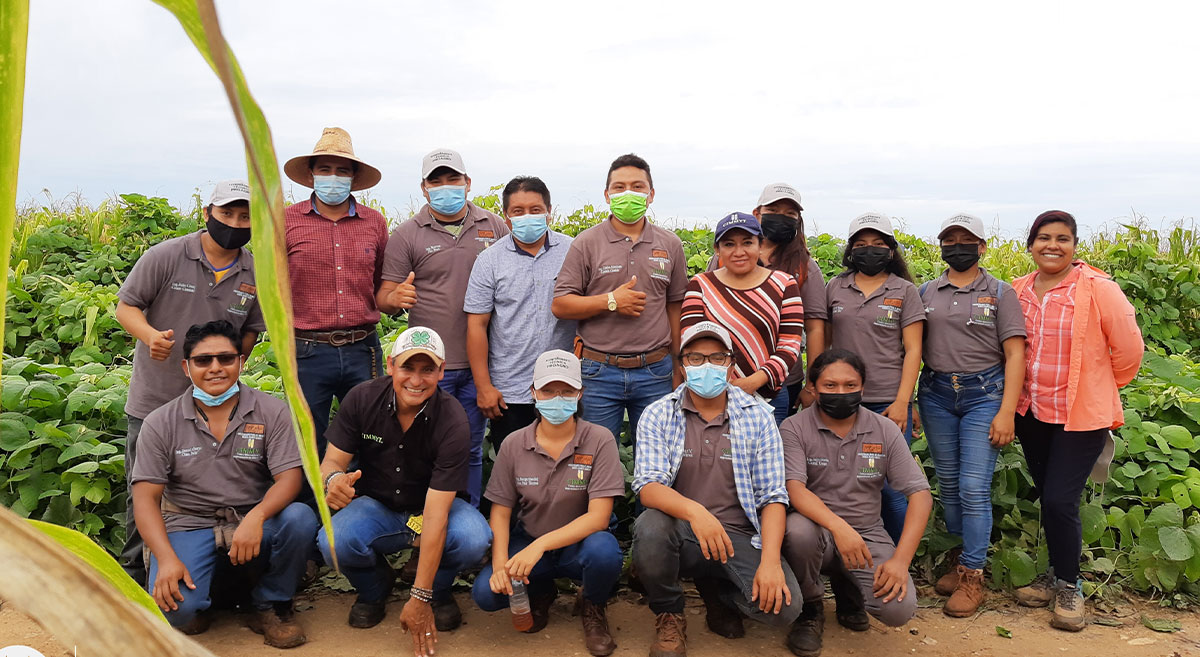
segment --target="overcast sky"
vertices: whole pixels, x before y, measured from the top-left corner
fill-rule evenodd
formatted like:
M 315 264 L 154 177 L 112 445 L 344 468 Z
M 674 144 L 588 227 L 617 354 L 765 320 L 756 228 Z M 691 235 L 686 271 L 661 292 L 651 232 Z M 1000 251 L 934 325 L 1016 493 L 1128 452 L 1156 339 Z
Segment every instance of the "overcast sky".
M 309 151 L 325 125 L 350 131 L 357 154 L 384 172 L 372 195 L 399 213 L 417 204 L 420 156 L 439 146 L 462 152 L 476 192 L 524 173 L 546 179 L 560 212 L 602 201 L 605 171 L 615 156 L 632 150 L 650 161 L 656 186 L 655 218 L 712 223 L 731 210 L 750 210 L 764 184 L 785 180 L 800 189 L 810 227 L 841 234 L 851 217 L 869 210 L 887 212 L 916 234 L 929 235 L 952 212 L 971 211 L 1009 235 L 1019 233 L 1044 208 L 1066 208 L 1093 229 L 1141 213 L 1154 225 L 1195 217 L 1200 203 L 1200 54 L 1196 3 L 1034 2 L 615 2 L 217 2 L 222 26 L 272 127 L 279 162 Z M 169 12 L 146 0 L 36 0 L 32 3 L 19 198 L 22 203 L 79 192 L 93 204 L 116 193 L 139 192 L 187 205 L 196 187 L 206 198 L 215 180 L 246 176 L 241 142 L 220 85 Z

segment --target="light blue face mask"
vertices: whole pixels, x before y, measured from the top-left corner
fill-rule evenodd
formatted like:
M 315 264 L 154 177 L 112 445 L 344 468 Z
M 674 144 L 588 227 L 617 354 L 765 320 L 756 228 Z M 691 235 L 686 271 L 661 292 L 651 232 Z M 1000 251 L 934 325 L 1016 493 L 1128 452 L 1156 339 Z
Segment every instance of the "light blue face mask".
M 537 242 L 548 230 L 547 216 L 543 214 L 527 215 L 511 218 L 512 230 L 513 237 L 519 242 L 526 244 L 531 244 Z
M 728 370 L 728 366 L 717 366 L 710 363 L 697 366 L 685 366 L 686 384 L 687 388 L 696 394 L 704 398 L 709 399 L 716 397 L 726 390 Z
M 352 181 L 350 177 L 330 175 L 313 175 L 314 189 L 318 198 L 323 202 L 330 205 L 339 205 L 345 201 L 349 195 Z
M 578 399 L 569 399 L 559 396 L 546 400 L 535 400 L 535 405 L 542 418 L 554 425 L 559 425 L 570 419 L 576 412 L 578 408 Z
M 196 400 L 209 407 L 215 407 L 220 405 L 239 392 L 239 384 L 235 381 L 231 387 L 219 395 L 214 396 L 202 390 L 198 386 L 193 386 L 193 396 Z
M 432 209 L 442 215 L 454 215 L 462 209 L 466 201 L 466 186 L 445 185 L 426 189 L 429 195 L 429 203 Z

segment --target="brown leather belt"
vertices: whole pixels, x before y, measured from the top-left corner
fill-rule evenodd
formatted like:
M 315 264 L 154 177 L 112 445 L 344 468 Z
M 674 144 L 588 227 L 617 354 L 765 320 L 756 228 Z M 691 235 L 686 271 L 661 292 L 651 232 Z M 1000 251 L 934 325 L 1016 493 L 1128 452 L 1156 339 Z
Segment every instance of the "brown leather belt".
M 599 351 L 582 346 L 581 357 L 627 369 L 638 368 L 661 361 L 670 354 L 670 347 L 663 347 L 641 354 L 611 354 Z
M 375 331 L 374 325 L 369 327 L 356 327 L 348 329 L 340 329 L 328 331 L 314 331 L 297 330 L 293 333 L 297 339 L 308 341 L 326 343 L 338 347 L 358 342 L 365 339 Z

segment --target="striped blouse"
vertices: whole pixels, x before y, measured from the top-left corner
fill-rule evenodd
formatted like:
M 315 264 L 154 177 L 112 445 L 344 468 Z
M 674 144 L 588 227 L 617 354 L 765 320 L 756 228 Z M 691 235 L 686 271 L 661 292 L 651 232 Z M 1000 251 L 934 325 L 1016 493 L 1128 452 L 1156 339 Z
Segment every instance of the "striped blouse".
M 769 277 L 756 287 L 744 290 L 734 289 L 721 282 L 713 271 L 696 275 L 689 283 L 682 307 L 681 325 L 683 329 L 704 320 L 714 321 L 729 330 L 733 342 L 735 359 L 734 375 L 742 379 L 760 370 L 765 371 L 769 382 L 758 392 L 768 398 L 773 397 L 798 361 L 802 348 L 804 309 L 799 290 L 793 276 L 781 271 L 772 271 Z

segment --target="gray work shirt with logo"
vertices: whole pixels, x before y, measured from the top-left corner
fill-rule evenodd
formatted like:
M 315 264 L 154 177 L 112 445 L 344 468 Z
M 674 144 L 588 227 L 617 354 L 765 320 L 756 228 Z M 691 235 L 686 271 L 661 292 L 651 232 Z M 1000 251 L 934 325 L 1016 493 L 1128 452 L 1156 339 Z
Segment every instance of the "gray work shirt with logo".
M 921 294 L 925 307 L 926 324 L 923 351 L 924 362 L 933 371 L 943 373 L 979 373 L 1005 361 L 1002 344 L 1008 337 L 1026 337 L 1025 319 L 1017 295 L 1009 284 L 999 280 L 982 269 L 970 284 L 960 288 L 950 283 L 948 273 L 922 286 Z
M 891 402 L 896 399 L 902 376 L 902 370 L 905 353 L 903 342 L 902 329 L 915 322 L 924 320 L 924 307 L 915 285 L 891 273 L 885 281 L 868 296 L 863 294 L 855 282 L 855 274 L 849 271 L 834 278 L 827 285 L 827 301 L 829 305 L 829 325 L 826 332 L 831 332 L 833 348 L 847 349 L 859 355 L 866 364 L 867 373 L 863 391 L 863 401 L 868 403 Z

